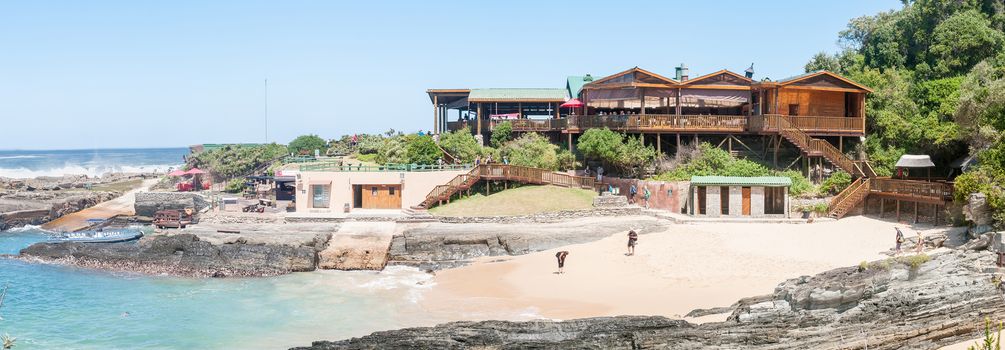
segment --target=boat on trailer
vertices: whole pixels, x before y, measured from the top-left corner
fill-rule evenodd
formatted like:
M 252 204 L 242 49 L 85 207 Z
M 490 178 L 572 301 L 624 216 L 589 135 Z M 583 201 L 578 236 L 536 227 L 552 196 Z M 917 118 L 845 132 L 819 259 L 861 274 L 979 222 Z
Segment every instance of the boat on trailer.
M 140 239 L 143 235 L 142 231 L 136 230 L 121 229 L 123 230 L 107 230 L 85 231 L 65 233 L 50 239 L 49 242 L 53 243 L 62 242 L 91 243 L 116 243 L 134 241 Z

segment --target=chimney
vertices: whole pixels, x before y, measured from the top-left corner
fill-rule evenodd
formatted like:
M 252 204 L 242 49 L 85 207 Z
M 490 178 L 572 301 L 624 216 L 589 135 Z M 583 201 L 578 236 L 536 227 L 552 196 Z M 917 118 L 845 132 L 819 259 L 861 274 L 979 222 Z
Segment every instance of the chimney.
M 587 74 L 583 77 L 583 81 L 588 82 L 592 82 L 593 80 L 593 78 L 591 74 Z
M 745 71 L 745 74 L 746 78 L 751 79 L 753 79 L 752 78 L 754 74 L 753 63 L 752 63 L 749 68 L 748 67 Z
M 681 63 L 680 66 L 676 67 L 676 70 L 675 79 L 679 81 L 687 81 L 689 78 L 689 74 L 688 69 L 685 64 Z

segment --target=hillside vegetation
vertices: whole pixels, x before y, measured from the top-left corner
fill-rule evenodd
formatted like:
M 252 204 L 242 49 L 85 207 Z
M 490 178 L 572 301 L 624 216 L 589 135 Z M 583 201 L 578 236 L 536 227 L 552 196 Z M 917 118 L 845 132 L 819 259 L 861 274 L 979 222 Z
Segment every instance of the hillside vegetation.
M 486 196 L 482 193 L 472 193 L 472 196 L 430 209 L 431 214 L 443 216 L 501 216 L 524 215 L 578 209 L 585 209 L 592 208 L 593 200 L 595 193 L 589 190 L 575 189 L 553 186 L 525 186 L 502 191 Z

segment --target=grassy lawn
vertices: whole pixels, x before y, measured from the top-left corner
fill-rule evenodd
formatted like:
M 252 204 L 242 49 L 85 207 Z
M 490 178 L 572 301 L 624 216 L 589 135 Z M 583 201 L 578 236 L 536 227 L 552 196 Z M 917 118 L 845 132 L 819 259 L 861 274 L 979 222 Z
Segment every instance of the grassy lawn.
M 486 196 L 482 193 L 474 194 L 470 197 L 429 209 L 431 214 L 443 216 L 490 216 L 523 215 L 574 209 L 582 209 L 591 208 L 595 194 L 592 190 L 574 189 L 552 186 L 525 186 L 498 192 Z

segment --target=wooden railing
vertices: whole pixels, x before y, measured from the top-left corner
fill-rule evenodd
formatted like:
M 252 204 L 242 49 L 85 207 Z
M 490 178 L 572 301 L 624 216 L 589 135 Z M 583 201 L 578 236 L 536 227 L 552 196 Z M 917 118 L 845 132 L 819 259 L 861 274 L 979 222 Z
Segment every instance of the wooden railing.
M 870 188 L 872 192 L 890 193 L 900 195 L 906 197 L 915 197 L 921 199 L 948 201 L 953 200 L 953 193 L 954 189 L 952 183 L 940 182 L 933 182 L 913 180 L 907 180 L 887 178 L 877 178 L 872 180 Z
M 834 117 L 812 116 L 787 116 L 786 119 L 788 119 L 792 125 L 806 132 L 860 132 L 864 131 L 864 118 L 858 117 Z
M 507 121 L 511 123 L 513 131 L 528 132 L 537 132 L 560 131 L 567 128 L 568 123 L 566 118 L 558 118 L 554 119 L 524 119 L 502 120 L 493 120 L 489 128 L 494 129 L 496 125 Z
M 569 129 L 609 128 L 613 130 L 630 132 L 661 131 L 700 131 L 723 132 L 743 132 L 747 130 L 747 117 L 734 115 L 730 116 L 724 115 L 680 115 L 658 114 L 648 114 L 644 115 L 602 115 L 570 116 Z
M 550 170 L 528 167 L 498 164 L 490 164 L 477 166 L 466 173 L 457 176 L 445 184 L 436 186 L 429 193 L 421 204 L 422 207 L 428 208 L 439 201 L 448 198 L 459 191 L 468 188 L 481 179 L 514 181 L 533 184 L 546 184 L 573 188 L 596 189 L 596 183 L 594 178 L 557 173 Z
M 791 123 L 788 117 L 777 115 L 765 115 L 761 116 L 751 116 L 752 121 L 751 126 L 760 132 L 777 132 L 808 154 L 823 156 L 829 161 L 850 174 L 858 176 L 865 176 L 866 174 L 855 162 L 842 153 L 842 152 L 825 140 L 814 138 L 803 131 Z
M 828 211 L 830 216 L 837 218 L 842 217 L 869 194 L 870 188 L 870 179 L 865 177 L 860 177 L 851 184 L 831 200 L 828 204 Z

